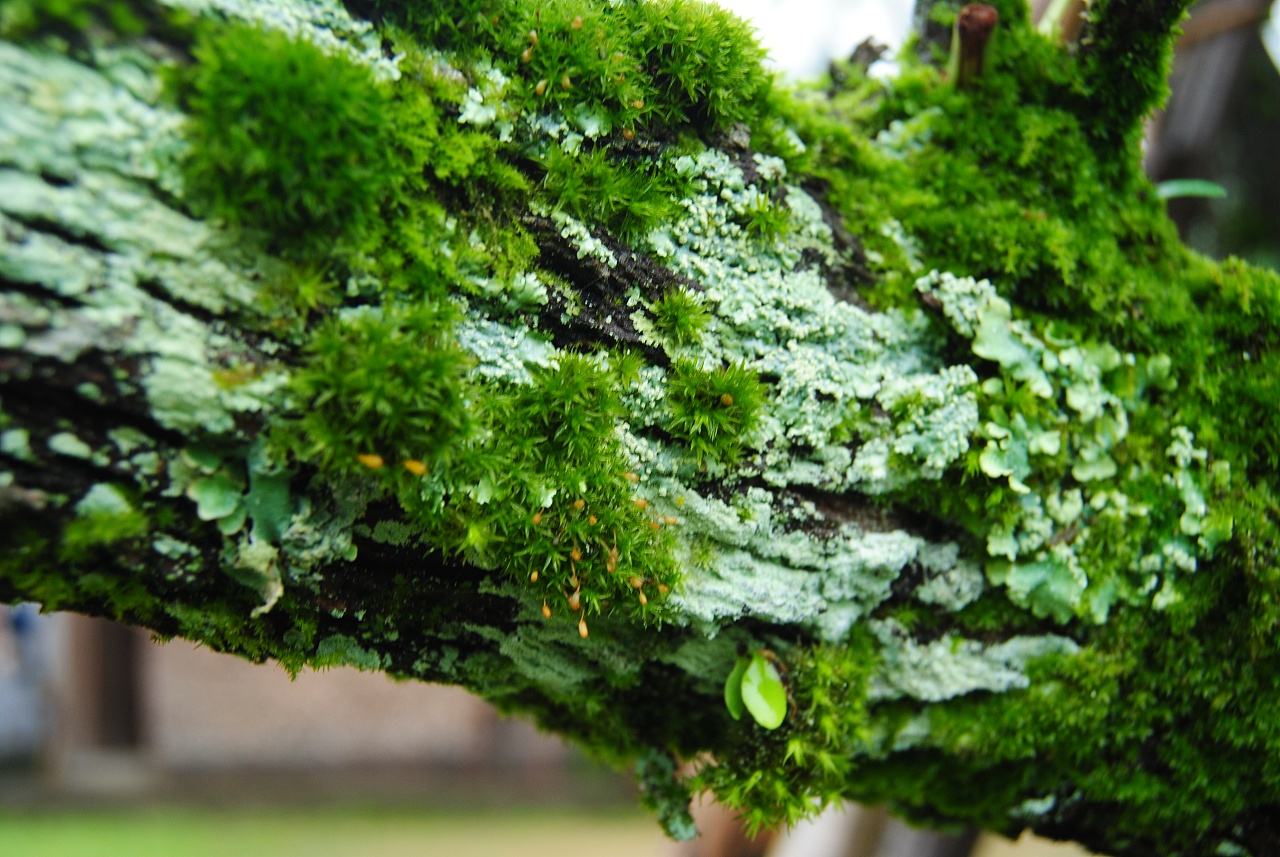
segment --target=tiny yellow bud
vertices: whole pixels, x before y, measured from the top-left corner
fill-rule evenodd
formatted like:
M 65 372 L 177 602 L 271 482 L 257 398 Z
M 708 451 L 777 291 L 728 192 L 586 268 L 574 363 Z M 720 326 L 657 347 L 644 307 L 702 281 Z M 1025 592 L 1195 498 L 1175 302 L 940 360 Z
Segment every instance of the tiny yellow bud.
M 684 506 L 686 501 L 683 495 L 676 498 L 674 502 L 676 506 L 680 507 Z
M 589 630 L 585 621 L 585 617 L 581 617 L 578 626 L 578 630 L 580 637 L 584 639 L 589 636 Z
M 536 583 L 539 578 L 539 573 L 536 569 L 530 573 L 529 577 L 530 583 Z
M 571 610 L 576 612 L 581 608 L 580 596 L 580 590 L 576 590 L 568 596 L 568 604 Z
M 539 97 L 543 96 L 546 91 L 548 83 L 546 79 L 540 79 L 535 87 L 535 95 Z
M 638 599 L 641 606 L 647 606 L 648 601 L 647 597 L 643 591 L 641 591 L 638 596 Z
M 543 519 L 543 514 L 541 511 L 537 511 L 532 515 L 531 520 L 532 524 L 536 526 L 541 524 Z
M 567 91 L 572 88 L 572 83 L 570 78 L 568 74 L 563 74 L 560 82 L 561 88 Z
M 663 584 L 659 584 L 658 587 L 659 593 L 664 596 L 669 593 L 670 589 L 667 585 Z
M 528 34 L 528 39 L 531 45 L 536 45 L 538 42 L 538 35 L 536 30 L 530 30 Z
M 633 588 L 638 590 L 642 588 L 644 583 L 643 579 L 638 576 L 634 575 L 629 578 L 628 582 Z
M 633 503 L 637 509 L 644 510 L 649 506 L 648 501 L 643 498 L 634 498 Z
M 385 463 L 383 457 L 376 454 L 366 453 L 364 454 L 357 454 L 356 458 L 359 463 L 370 469 L 381 469 Z
M 623 138 L 628 141 L 633 141 L 636 135 L 634 130 L 629 128 L 624 128 L 621 133 Z
M 582 498 L 577 498 L 573 504 L 574 508 L 578 511 L 582 511 L 585 507 L 585 500 Z
M 663 520 L 666 525 L 673 526 L 678 524 L 678 519 L 674 516 L 666 515 Z
M 572 561 L 576 562 L 580 562 L 583 556 L 581 550 L 577 547 L 573 547 L 570 552 L 570 557 Z
M 522 63 L 527 64 L 531 61 L 532 57 L 532 47 L 528 47 L 520 54 L 520 59 Z
M 421 477 L 425 475 L 427 471 L 427 465 L 422 461 L 414 459 L 409 459 L 402 462 L 403 468 L 412 475 Z
M 542 614 L 545 619 L 549 619 L 551 617 L 552 613 L 551 609 L 547 602 L 544 599 L 541 609 Z
M 581 30 L 583 26 L 583 18 L 579 15 L 574 18 L 571 23 L 571 28 L 574 30 Z
M 590 526 L 595 526 L 598 522 L 598 518 L 593 514 L 588 516 L 588 522 Z
M 662 527 L 662 522 L 658 520 L 653 520 L 648 524 L 652 530 L 658 530 Z
M 730 407 L 734 404 L 734 400 L 731 394 L 725 392 L 720 398 L 721 404 L 726 407 Z
M 645 105 L 645 101 L 641 98 L 635 98 L 631 103 L 632 107 L 637 110 L 642 109 Z

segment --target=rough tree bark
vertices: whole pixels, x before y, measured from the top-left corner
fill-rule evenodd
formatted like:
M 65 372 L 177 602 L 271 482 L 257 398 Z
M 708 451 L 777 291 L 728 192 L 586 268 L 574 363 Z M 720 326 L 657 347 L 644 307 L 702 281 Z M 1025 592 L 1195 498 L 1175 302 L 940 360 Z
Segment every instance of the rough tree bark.
M 1158 97 L 1182 1 L 1094 1 L 1081 39 L 1063 47 L 1033 32 L 1021 2 L 1005 2 L 979 74 L 955 86 L 940 47 L 922 39 L 893 84 L 842 65 L 824 90 L 783 91 L 763 73 L 750 35 L 728 15 L 690 1 L 464 0 L 449 3 L 192 0 L 7 1 L 0 24 L 0 598 L 106 616 L 290 669 L 348 663 L 406 678 L 459 684 L 638 771 L 648 801 L 674 835 L 689 835 L 688 791 L 708 787 L 757 824 L 795 818 L 836 797 L 888 802 L 911 819 L 1069 837 L 1111 854 L 1276 854 L 1280 834 L 1280 756 L 1275 462 L 1280 448 L 1280 280 L 1235 262 L 1215 264 L 1183 250 L 1137 165 L 1138 124 Z M 957 11 L 941 3 L 926 17 L 945 29 Z

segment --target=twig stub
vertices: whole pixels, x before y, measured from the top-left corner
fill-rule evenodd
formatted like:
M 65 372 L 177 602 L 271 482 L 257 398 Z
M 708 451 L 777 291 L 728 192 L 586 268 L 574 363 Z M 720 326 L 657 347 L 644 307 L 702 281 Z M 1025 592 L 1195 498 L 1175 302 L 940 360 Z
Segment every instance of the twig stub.
M 998 11 L 992 6 L 987 4 L 968 4 L 960 9 L 956 21 L 953 45 L 953 73 L 956 86 L 964 87 L 982 75 L 987 45 L 999 21 Z

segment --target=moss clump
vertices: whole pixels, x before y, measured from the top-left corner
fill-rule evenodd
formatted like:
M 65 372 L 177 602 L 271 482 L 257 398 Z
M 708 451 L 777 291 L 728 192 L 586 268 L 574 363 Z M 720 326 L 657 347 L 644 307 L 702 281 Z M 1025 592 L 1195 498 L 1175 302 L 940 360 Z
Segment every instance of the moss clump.
M 635 616 L 660 615 L 662 600 L 678 580 L 668 522 L 656 516 L 635 493 L 615 431 L 621 412 L 617 389 L 624 379 L 585 356 L 563 353 L 552 368 L 533 368 L 531 386 L 485 385 L 473 393 L 478 430 L 452 463 L 419 489 L 401 490 L 401 501 L 432 542 L 484 566 L 500 568 L 544 604 L 547 616 L 567 610 L 579 619 L 604 612 Z
M 667 343 L 676 347 L 697 344 L 710 319 L 710 313 L 698 298 L 685 289 L 672 289 L 655 302 L 651 309 L 654 321 L 654 328 Z
M 766 733 L 747 718 L 726 727 L 728 747 L 715 764 L 700 770 L 694 779 L 695 789 L 711 789 L 724 804 L 740 811 L 750 830 L 801 820 L 823 806 L 848 796 L 858 777 L 859 757 L 865 757 L 871 736 L 867 691 L 877 664 L 875 641 L 863 627 L 840 644 L 802 647 L 779 653 L 791 662 L 785 664 L 789 714 L 780 729 Z
M 758 422 L 764 404 L 764 390 L 754 373 L 737 364 L 706 371 L 690 360 L 679 360 L 672 368 L 668 382 L 666 399 L 668 414 L 664 426 L 674 439 L 686 447 L 700 468 L 708 462 L 731 464 L 738 459 L 751 432 Z
M 772 81 L 763 67 L 764 54 L 747 23 L 722 7 L 698 0 L 655 0 L 630 6 L 637 47 L 657 91 L 655 110 L 658 119 L 665 124 L 689 123 L 725 127 L 737 122 L 748 122 L 760 116 Z
M 634 166 L 615 162 L 604 147 L 574 157 L 555 145 L 539 160 L 545 171 L 543 186 L 555 205 L 580 220 L 601 225 L 625 240 L 639 238 L 650 228 L 675 216 L 679 209 L 677 199 L 682 191 L 682 182 L 670 171 L 654 167 Z
M 669 129 L 685 126 L 712 132 L 762 116 L 773 78 L 762 66 L 764 55 L 748 24 L 714 4 L 692 0 L 649 0 L 605 5 L 577 0 L 458 0 L 426 6 L 401 0 L 346 0 L 354 13 L 394 21 L 423 43 L 493 62 L 519 84 L 512 98 L 515 108 L 534 111 L 585 106 L 598 111 L 609 128 L 639 133 L 647 125 Z
M 1173 43 L 1166 35 L 1175 29 L 1192 0 L 1125 2 L 1098 0 L 1090 5 L 1089 15 L 1092 26 L 1082 46 L 1080 61 L 1086 104 L 1077 110 L 1102 152 L 1123 151 L 1133 153 L 1139 151 L 1141 125 L 1151 109 L 1163 101 L 1168 92 L 1167 82 L 1173 55 Z M 1121 78 L 1127 83 L 1123 87 L 1115 84 Z
M 292 388 L 299 406 L 299 416 L 290 431 L 291 445 L 302 460 L 341 470 L 365 466 L 373 466 L 378 459 L 394 465 L 404 461 L 437 462 L 450 454 L 450 448 L 466 435 L 469 420 L 462 384 L 469 361 L 452 340 L 452 312 L 441 304 L 423 303 L 408 307 L 385 305 L 380 309 L 351 310 L 327 321 L 314 332 L 308 345 L 308 363 L 294 375 Z
M 397 0 L 348 0 L 353 12 L 395 24 L 389 32 L 398 45 L 430 45 L 448 52 L 451 64 L 471 70 L 464 93 L 475 113 L 462 112 L 464 124 L 513 126 L 534 120 L 558 124 L 554 142 L 527 145 L 523 156 L 543 173 L 541 191 L 550 207 L 565 211 L 587 224 L 603 227 L 624 240 L 633 240 L 678 213 L 678 198 L 687 194 L 685 184 L 648 145 L 637 142 L 641 135 L 656 133 L 663 139 L 714 139 L 738 122 L 751 122 L 763 116 L 773 83 L 748 25 L 713 4 L 683 0 L 599 4 L 577 0 L 532 3 L 525 0 L 462 0 L 426 7 Z M 753 213 L 749 226 L 763 236 L 773 236 L 781 223 L 781 210 L 765 207 Z M 457 147 L 441 147 L 430 163 L 446 162 Z
M 134 504 L 125 490 L 115 485 L 101 484 L 95 486 L 75 505 L 76 516 L 69 521 L 63 529 L 59 554 L 64 561 L 82 560 L 98 549 L 104 549 L 121 542 L 137 539 L 145 535 L 151 527 L 148 516 Z
M 277 247 L 299 250 L 331 244 L 336 237 L 360 237 L 378 216 L 378 205 L 398 175 L 396 134 L 386 90 L 371 77 L 369 70 L 339 56 L 331 56 L 308 42 L 295 40 L 282 33 L 244 25 L 233 25 L 204 32 L 197 45 L 188 93 L 190 154 L 185 165 L 189 193 L 208 214 L 238 225 L 266 232 Z
M 146 28 L 146 13 L 150 4 L 139 0 L 7 0 L 0 8 L 0 37 L 18 40 L 50 32 L 79 39 L 92 27 L 99 26 L 124 36 L 141 34 Z

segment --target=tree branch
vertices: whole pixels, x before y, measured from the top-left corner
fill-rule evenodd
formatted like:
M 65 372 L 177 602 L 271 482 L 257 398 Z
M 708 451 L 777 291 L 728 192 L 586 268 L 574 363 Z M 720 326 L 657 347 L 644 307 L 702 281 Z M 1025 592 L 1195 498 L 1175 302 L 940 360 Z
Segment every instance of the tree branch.
M 1045 831 L 1115 854 L 1266 854 L 1278 835 L 1280 742 L 1270 725 L 1280 694 L 1276 463 L 1280 460 L 1280 279 L 1236 262 L 1217 265 L 1186 252 L 1122 148 L 1140 107 L 1116 68 L 1158 69 L 1177 12 L 1115 2 L 1101 6 L 1079 67 L 1002 8 L 998 61 L 960 92 L 924 66 L 883 87 L 853 70 L 823 98 L 776 89 L 745 26 L 717 9 L 689 3 L 352 3 L 378 27 L 330 4 L 171 3 L 59 11 L 25 4 L 8 15 L 0 58 L 0 597 L 112 617 L 293 670 L 342 664 L 464 686 L 636 770 L 669 832 L 689 836 L 688 791 L 707 787 L 758 825 L 797 818 L 832 798 L 884 801 L 917 821 Z M 1082 120 L 1069 92 L 1087 92 L 1102 111 Z

